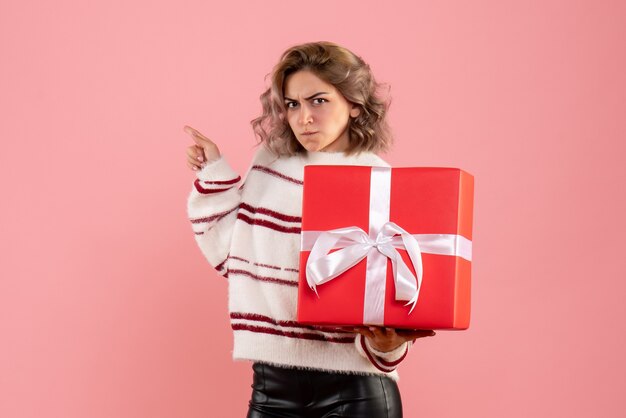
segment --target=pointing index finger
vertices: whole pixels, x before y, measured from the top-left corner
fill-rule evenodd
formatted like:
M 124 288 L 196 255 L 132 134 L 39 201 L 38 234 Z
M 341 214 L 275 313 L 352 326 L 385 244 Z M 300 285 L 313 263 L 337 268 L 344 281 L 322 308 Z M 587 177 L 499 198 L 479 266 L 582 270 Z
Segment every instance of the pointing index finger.
M 205 141 L 212 142 L 201 133 L 193 128 L 185 124 L 184 131 L 187 133 L 192 136 L 192 138 L 196 139 L 196 138 L 202 141 Z

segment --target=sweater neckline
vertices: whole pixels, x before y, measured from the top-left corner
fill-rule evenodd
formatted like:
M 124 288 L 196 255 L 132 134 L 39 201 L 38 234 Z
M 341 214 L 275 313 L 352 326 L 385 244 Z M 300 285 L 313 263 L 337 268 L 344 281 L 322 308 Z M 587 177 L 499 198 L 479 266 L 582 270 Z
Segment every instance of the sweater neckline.
M 366 152 L 362 152 L 356 155 L 346 155 L 344 151 L 308 151 L 300 157 L 305 161 L 305 164 L 316 164 L 318 165 L 326 163 L 331 163 L 339 161 L 344 161 L 348 160 L 357 161 L 370 159 L 374 154 Z

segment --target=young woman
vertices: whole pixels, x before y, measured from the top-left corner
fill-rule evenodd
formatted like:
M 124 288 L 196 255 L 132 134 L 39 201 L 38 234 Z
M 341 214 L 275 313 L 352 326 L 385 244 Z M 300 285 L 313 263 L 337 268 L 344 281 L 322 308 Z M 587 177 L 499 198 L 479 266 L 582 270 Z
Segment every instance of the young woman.
M 261 142 L 241 186 L 241 178 L 230 166 L 213 141 L 189 126 L 184 127 L 195 143 L 187 148 L 187 163 L 197 176 L 188 201 L 188 215 L 199 247 L 210 264 L 229 281 L 229 308 L 234 337 L 233 359 L 252 360 L 253 382 L 248 417 L 402 417 L 402 406 L 397 384 L 397 366 L 405 357 L 416 338 L 434 335 L 434 331 L 408 331 L 374 327 L 336 328 L 307 326 L 296 323 L 296 313 L 302 204 L 303 169 L 306 164 L 390 166 L 375 153 L 387 150 L 392 141 L 385 117 L 389 103 L 378 98 L 376 83 L 367 64 L 350 50 L 329 42 L 316 42 L 294 46 L 284 52 L 271 74 L 271 86 L 260 96 L 264 113 L 251 122 Z

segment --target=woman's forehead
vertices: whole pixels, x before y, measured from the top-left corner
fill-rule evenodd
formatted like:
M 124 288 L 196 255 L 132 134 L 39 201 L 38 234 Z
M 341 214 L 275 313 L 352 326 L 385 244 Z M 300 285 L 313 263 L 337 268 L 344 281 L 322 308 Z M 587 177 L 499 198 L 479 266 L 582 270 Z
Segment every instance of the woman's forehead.
M 325 92 L 331 94 L 336 91 L 335 87 L 321 79 L 309 71 L 301 70 L 288 76 L 285 81 L 285 90 L 284 95 L 290 98 L 294 98 L 300 96 L 306 98 L 321 92 Z

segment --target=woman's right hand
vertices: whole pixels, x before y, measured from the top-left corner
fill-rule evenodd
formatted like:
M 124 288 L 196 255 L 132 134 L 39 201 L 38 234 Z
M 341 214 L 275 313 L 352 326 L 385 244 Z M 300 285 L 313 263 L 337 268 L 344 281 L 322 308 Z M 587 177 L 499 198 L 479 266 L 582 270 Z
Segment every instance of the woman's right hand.
M 187 163 L 190 168 L 195 171 L 200 170 L 208 162 L 214 161 L 220 157 L 220 153 L 216 144 L 197 130 L 189 126 L 185 125 L 183 130 L 191 136 L 195 143 L 194 145 L 187 147 Z

